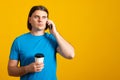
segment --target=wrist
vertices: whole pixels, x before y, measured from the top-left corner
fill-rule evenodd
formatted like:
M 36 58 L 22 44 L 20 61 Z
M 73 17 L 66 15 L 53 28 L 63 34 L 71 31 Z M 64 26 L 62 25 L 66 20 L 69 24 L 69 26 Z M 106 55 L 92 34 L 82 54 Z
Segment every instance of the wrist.
M 29 66 L 28 65 L 24 67 L 24 69 L 25 73 L 29 73 Z
M 59 33 L 57 31 L 52 34 L 55 36 L 56 38 Z

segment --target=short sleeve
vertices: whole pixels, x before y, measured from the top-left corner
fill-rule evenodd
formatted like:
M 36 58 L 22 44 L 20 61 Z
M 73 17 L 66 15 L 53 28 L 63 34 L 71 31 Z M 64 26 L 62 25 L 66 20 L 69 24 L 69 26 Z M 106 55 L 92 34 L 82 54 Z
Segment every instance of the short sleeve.
M 11 47 L 10 54 L 9 58 L 12 60 L 19 60 L 19 49 L 17 37 L 13 42 L 13 43 Z
M 50 34 L 50 36 L 52 40 L 55 47 L 56 49 L 58 46 L 58 44 L 56 38 L 52 35 L 54 34 Z

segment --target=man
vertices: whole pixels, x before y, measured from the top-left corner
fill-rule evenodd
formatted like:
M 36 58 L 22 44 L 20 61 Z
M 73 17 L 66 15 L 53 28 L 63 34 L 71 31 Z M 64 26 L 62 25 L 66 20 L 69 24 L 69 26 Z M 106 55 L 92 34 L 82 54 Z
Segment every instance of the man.
M 68 59 L 72 59 L 74 56 L 74 49 L 68 42 L 63 39 L 61 35 L 57 32 L 55 25 L 52 21 L 48 19 L 49 14 L 47 8 L 46 8 L 43 6 L 33 6 L 30 11 L 28 18 L 28 30 L 29 28 L 30 32 L 24 34 L 16 38 L 13 43 L 11 48 L 10 57 L 8 64 L 8 74 L 11 76 L 20 76 L 20 80 L 57 80 L 56 75 L 56 54 L 57 52 L 64 57 Z M 43 53 L 45 57 L 44 60 L 44 62 L 42 63 L 35 62 L 34 57 L 36 53 Z M 45 31 L 48 27 L 50 31 L 50 34 L 45 32 Z M 20 66 L 18 66 L 18 64 L 20 61 Z M 52 27 L 49 26 L 52 25 Z

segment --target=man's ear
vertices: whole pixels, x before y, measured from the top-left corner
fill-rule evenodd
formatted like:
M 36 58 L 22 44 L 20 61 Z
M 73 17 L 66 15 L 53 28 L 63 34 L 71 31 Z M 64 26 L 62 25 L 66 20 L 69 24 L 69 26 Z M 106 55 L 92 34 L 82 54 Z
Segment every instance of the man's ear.
M 29 23 L 31 23 L 31 17 L 29 17 L 28 20 Z

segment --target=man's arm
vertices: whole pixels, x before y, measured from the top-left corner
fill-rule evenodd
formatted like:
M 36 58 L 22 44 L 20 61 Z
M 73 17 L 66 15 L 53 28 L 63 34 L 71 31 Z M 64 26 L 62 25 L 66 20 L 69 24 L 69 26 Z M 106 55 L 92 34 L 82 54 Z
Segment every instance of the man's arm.
M 8 65 L 8 74 L 11 76 L 16 76 L 16 77 L 25 75 L 26 74 L 32 72 L 36 72 L 41 71 L 44 66 L 43 63 L 32 63 L 26 66 L 20 67 L 18 67 L 18 61 L 16 60 L 9 60 Z
M 18 61 L 16 60 L 9 60 L 8 65 L 8 74 L 11 76 L 17 76 L 15 77 L 21 76 L 28 73 L 27 70 L 27 66 L 23 67 L 18 67 Z
M 48 24 L 52 24 L 52 28 L 50 29 L 50 33 L 52 33 L 56 39 L 58 43 L 57 52 L 59 53 L 64 57 L 70 59 L 74 58 L 74 48 L 71 46 L 73 45 L 71 45 L 65 40 L 64 39 L 57 31 L 54 23 L 52 22 L 54 21 L 48 20 Z
M 59 55 L 61 55 L 66 58 L 69 59 L 75 58 L 74 57 L 74 48 L 65 40 L 63 38 L 59 33 L 55 33 L 54 35 L 58 43 L 57 52 L 61 54 Z

